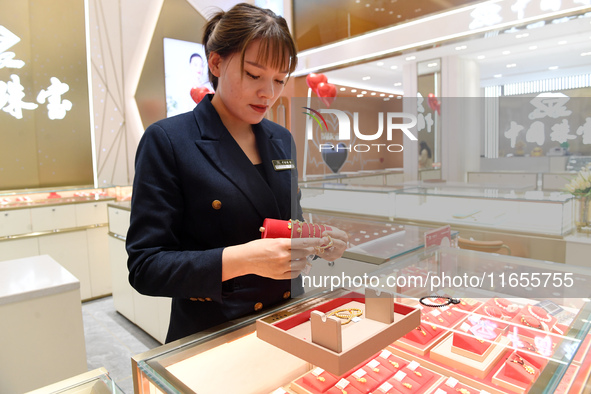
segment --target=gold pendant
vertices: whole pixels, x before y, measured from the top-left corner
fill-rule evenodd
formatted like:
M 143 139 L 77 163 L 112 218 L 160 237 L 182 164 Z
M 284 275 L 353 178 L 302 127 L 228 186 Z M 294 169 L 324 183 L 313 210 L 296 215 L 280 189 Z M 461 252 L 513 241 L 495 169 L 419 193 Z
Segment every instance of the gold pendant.
M 528 365 L 524 365 L 524 368 L 529 374 L 534 375 L 535 373 L 535 372 L 534 368 Z
M 412 389 L 412 385 L 408 383 L 403 383 L 403 386 L 407 388 L 408 389 Z

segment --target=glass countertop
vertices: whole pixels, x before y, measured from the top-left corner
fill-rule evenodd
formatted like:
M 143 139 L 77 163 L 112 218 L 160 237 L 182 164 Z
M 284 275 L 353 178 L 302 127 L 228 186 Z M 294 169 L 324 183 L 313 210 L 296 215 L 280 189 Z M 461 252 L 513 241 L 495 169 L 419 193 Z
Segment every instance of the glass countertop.
M 348 234 L 350 247 L 343 253 L 343 258 L 375 264 L 380 264 L 406 254 L 423 248 L 425 244 L 425 233 L 432 231 L 435 227 L 408 225 L 390 222 L 371 221 L 364 219 L 355 219 L 323 214 L 303 213 L 307 222 L 331 225 L 341 230 Z M 451 231 L 452 239 L 457 236 L 458 231 Z

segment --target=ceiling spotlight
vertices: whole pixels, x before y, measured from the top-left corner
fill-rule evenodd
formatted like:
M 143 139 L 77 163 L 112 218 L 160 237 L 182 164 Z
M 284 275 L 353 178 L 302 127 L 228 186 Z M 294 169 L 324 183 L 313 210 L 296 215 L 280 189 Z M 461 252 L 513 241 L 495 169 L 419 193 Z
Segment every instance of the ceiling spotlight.
M 558 66 L 551 66 L 550 65 L 549 70 L 555 70 L 559 68 Z
M 456 50 L 458 51 L 467 49 L 467 46 L 466 45 L 463 45 L 455 47 L 455 51 Z
M 502 76 L 502 74 L 496 74 L 495 73 L 494 78 L 501 78 Z
M 395 97 L 393 96 L 395 95 L 391 94 L 387 97 L 391 97 L 389 98 Z
M 385 97 L 385 95 L 386 94 L 382 93 L 381 92 L 380 97 Z
M 383 66 L 384 64 L 384 62 L 380 61 L 375 64 L 378 66 Z
M 365 95 L 362 94 L 358 94 L 357 97 L 362 97 Z
M 514 63 L 510 64 L 507 64 L 506 67 L 508 68 L 512 68 L 516 67 L 516 64 Z
M 376 95 L 376 92 L 371 92 L 371 95 L 374 96 Z
M 392 66 L 390 66 L 390 69 L 395 70 L 399 67 L 395 65 Z
M 587 56 L 591 55 L 591 52 L 585 52 L 580 54 L 582 55 L 580 56 Z
M 480 55 L 476 58 L 479 60 L 485 59 L 485 55 Z
M 531 50 L 535 50 L 538 49 L 538 46 L 534 45 L 532 46 L 531 46 L 527 49 Z
M 343 87 L 342 88 L 341 86 L 340 91 L 344 91 L 347 89 Z
M 502 52 L 503 55 L 507 55 L 511 53 L 509 50 L 506 50 Z
M 416 56 L 409 56 L 404 59 L 408 61 L 409 61 L 417 59 L 416 58 Z
M 365 76 L 361 78 L 363 79 L 362 80 L 366 81 L 367 80 L 371 79 L 371 76 Z
M 361 92 L 362 95 L 363 93 L 363 95 L 367 93 L 368 92 L 364 90 L 364 91 Z
M 515 36 L 517 39 L 524 38 L 529 36 L 529 33 L 521 33 L 523 34 L 518 34 Z
M 352 94 L 353 93 L 356 93 L 357 91 L 357 89 L 351 89 Z
M 403 84 L 399 82 L 395 83 L 394 84 L 395 87 L 400 86 Z

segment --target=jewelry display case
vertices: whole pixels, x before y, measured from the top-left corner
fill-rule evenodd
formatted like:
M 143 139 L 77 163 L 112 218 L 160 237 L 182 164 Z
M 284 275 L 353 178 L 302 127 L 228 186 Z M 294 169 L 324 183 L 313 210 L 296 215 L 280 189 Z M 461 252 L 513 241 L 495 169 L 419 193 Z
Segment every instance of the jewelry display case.
M 409 255 L 389 264 L 372 274 L 372 287 L 395 295 L 394 303 L 420 309 L 421 324 L 368 358 L 360 359 L 358 365 L 339 377 L 325 370 L 311 360 L 305 361 L 258 338 L 255 324 L 257 319 L 277 325 L 307 310 L 315 310 L 332 296 L 339 296 L 344 289 L 307 296 L 303 299 L 291 301 L 261 315 L 250 316 L 183 339 L 133 357 L 132 361 L 136 393 L 209 393 L 230 392 L 253 393 L 376 393 L 579 393 L 586 387 L 591 365 L 591 358 L 587 357 L 590 345 L 591 305 L 591 270 L 583 268 L 528 259 L 449 248 L 435 248 L 420 254 Z M 342 327 L 359 324 L 351 320 Z M 347 316 L 335 315 L 341 320 Z
M 362 185 L 394 185 L 404 182 L 404 170 L 401 168 L 388 168 L 390 169 L 378 170 L 364 170 L 348 172 L 341 172 L 334 174 L 307 175 L 305 180 L 299 180 L 298 184 L 325 182 Z
M 392 220 L 456 225 L 457 226 L 555 236 L 565 236 L 573 231 L 572 195 L 566 193 L 537 191 L 528 186 L 509 186 L 438 182 L 409 182 L 393 186 L 371 186 L 363 185 L 320 183 L 302 185 L 302 209 L 312 212 L 346 212 L 351 214 L 385 218 Z
M 335 227 L 347 233 L 349 238 L 349 245 L 341 257 L 333 262 L 329 262 L 322 259 L 318 259 L 312 262 L 312 266 L 304 281 L 304 287 L 306 291 L 321 288 L 328 277 L 347 275 L 362 275 L 378 270 L 384 264 L 409 253 L 416 253 L 425 247 L 425 234 L 434 231 L 435 227 L 420 226 L 383 221 L 358 219 L 335 215 L 316 214 L 304 212 L 304 218 L 311 223 L 320 223 Z M 457 231 L 450 231 L 450 244 L 455 245 L 458 233 Z
M 110 394 L 124 394 L 123 392 L 110 377 L 106 369 L 102 367 L 73 377 L 29 392 L 29 394 Z
M 565 236 L 573 231 L 573 203 L 572 194 L 508 188 L 470 187 L 459 187 L 455 185 L 434 184 L 400 189 L 396 193 L 396 208 L 393 216 L 398 220 L 447 223 L 461 226 L 555 236 Z
M 82 301 L 111 294 L 111 284 L 107 250 L 107 204 L 123 196 L 125 188 L 118 187 L 102 188 L 84 187 L 76 187 L 6 191 L 0 192 L 0 254 L 3 259 L 15 259 L 47 254 L 52 256 L 62 265 L 80 280 L 80 293 Z

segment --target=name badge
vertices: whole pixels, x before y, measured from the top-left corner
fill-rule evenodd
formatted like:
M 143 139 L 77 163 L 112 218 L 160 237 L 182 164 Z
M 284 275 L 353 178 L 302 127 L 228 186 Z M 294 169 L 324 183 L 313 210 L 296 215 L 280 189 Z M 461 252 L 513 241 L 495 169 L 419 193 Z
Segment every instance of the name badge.
M 274 160 L 272 161 L 275 171 L 278 171 L 295 169 L 295 165 L 293 160 L 291 159 L 283 159 L 281 160 Z

